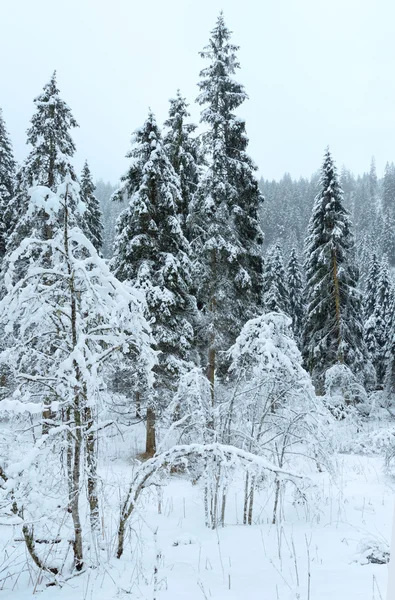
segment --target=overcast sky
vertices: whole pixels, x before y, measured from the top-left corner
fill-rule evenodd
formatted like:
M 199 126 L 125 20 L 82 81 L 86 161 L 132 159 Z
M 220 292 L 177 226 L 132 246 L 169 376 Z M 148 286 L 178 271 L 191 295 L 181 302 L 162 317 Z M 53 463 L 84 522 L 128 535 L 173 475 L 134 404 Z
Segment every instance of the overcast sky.
M 198 53 L 207 42 L 219 11 L 223 9 L 228 27 L 234 32 L 233 41 L 240 46 L 239 57 L 242 64 L 236 78 L 244 84 L 250 99 L 240 108 L 239 114 L 246 119 L 250 142 L 249 151 L 264 178 L 280 178 L 287 170 L 293 177 L 308 176 L 320 166 L 324 149 L 329 144 L 339 167 L 344 164 L 356 174 L 368 170 L 372 155 L 376 157 L 378 172 L 382 174 L 386 160 L 395 161 L 395 7 L 392 0 L 145 0 L 3 0 L 1 4 L 0 67 L 0 102 L 18 161 L 27 156 L 26 131 L 34 109 L 33 101 L 56 68 L 62 97 L 70 106 L 81 128 L 73 133 L 78 150 L 75 162 L 78 170 L 87 157 L 95 177 L 116 182 L 127 166 L 125 155 L 130 145 L 130 133 L 144 121 L 150 105 L 160 124 L 166 117 L 169 99 L 179 87 L 190 102 L 194 121 L 199 119 L 199 109 L 195 104 L 199 72 L 205 63 Z

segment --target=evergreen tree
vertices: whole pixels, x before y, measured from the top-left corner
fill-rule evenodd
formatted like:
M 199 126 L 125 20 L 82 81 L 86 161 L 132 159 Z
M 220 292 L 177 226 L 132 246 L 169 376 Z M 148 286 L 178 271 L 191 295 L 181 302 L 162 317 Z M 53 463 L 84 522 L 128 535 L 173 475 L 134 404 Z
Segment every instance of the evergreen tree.
M 379 263 L 377 259 L 376 253 L 374 253 L 369 264 L 368 273 L 366 280 L 364 292 L 363 311 L 365 321 L 369 319 L 373 315 L 375 311 L 377 296 L 379 282 L 380 276 L 380 267 Z
M 0 216 L 0 258 L 3 258 L 5 253 L 7 240 L 10 233 L 10 224 L 8 220 L 9 211 L 8 208 L 14 193 L 15 181 L 15 171 L 16 165 L 13 154 L 11 142 L 6 128 L 1 109 L 0 110 Z
M 91 241 L 97 252 L 100 252 L 103 244 L 103 233 L 102 214 L 98 200 L 94 194 L 95 190 L 90 171 L 87 161 L 86 160 L 81 174 L 80 191 L 81 201 L 85 204 L 85 211 L 83 217 L 83 226 L 84 232 L 89 240 Z
M 184 233 L 187 233 L 187 219 L 189 214 L 192 197 L 197 188 L 199 176 L 199 166 L 202 162 L 202 157 L 201 152 L 197 138 L 192 136 L 198 126 L 185 122 L 190 116 L 186 100 L 178 89 L 176 97 L 170 100 L 170 106 L 168 119 L 164 122 L 165 129 L 163 140 L 164 147 L 171 163 L 180 180 L 181 194 L 181 202 L 178 206 L 178 212 Z
M 304 331 L 304 354 L 306 363 L 318 391 L 323 392 L 324 379 L 326 370 L 337 363 L 344 363 L 363 383 L 372 377 L 372 370 L 367 363 L 367 351 L 363 339 L 361 296 L 357 289 L 358 271 L 354 263 L 354 242 L 350 227 L 349 216 L 343 205 L 342 192 L 333 160 L 328 149 L 325 153 L 320 182 L 322 191 L 317 195 L 309 226 L 309 233 L 306 243 L 306 270 L 307 282 L 306 289 L 307 313 Z
M 386 370 L 388 344 L 391 335 L 394 318 L 393 319 L 394 303 L 394 293 L 392 283 L 390 277 L 387 258 L 385 257 L 380 266 L 375 307 L 373 315 L 375 327 L 375 359 L 374 363 L 376 368 L 377 380 L 379 384 L 383 383 Z
M 60 97 L 56 82 L 56 72 L 54 72 L 49 82 L 44 86 L 43 91 L 34 101 L 36 107 L 36 111 L 31 120 L 31 126 L 27 132 L 27 143 L 31 145 L 32 149 L 17 175 L 17 182 L 15 194 L 10 204 L 8 218 L 13 230 L 8 243 L 8 250 L 13 251 L 24 238 L 30 236 L 34 229 L 39 237 L 43 239 L 50 239 L 53 234 L 53 226 L 49 223 L 44 208 L 40 213 L 34 212 L 34 220 L 24 218 L 28 213 L 29 198 L 28 191 L 31 186 L 36 185 L 45 186 L 55 192 L 59 184 L 68 176 L 75 181 L 76 176 L 70 161 L 75 151 L 75 146 L 70 134 L 70 129 L 78 126 L 68 106 Z
M 116 222 L 120 214 L 126 207 L 127 202 L 125 200 L 120 202 L 113 202 L 112 199 L 113 194 L 117 191 L 119 186 L 114 186 L 109 182 L 105 182 L 101 179 L 95 182 L 95 195 L 98 200 L 103 217 L 102 221 L 105 225 L 103 232 L 103 246 L 102 250 L 104 258 L 111 258 L 113 253 L 113 245 L 115 233 Z
M 297 341 L 301 342 L 301 339 L 304 323 L 305 310 L 303 294 L 303 282 L 298 259 L 295 249 L 292 249 L 287 267 L 287 283 L 289 295 L 289 314 L 292 319 L 292 326 L 295 337 Z
M 123 185 L 117 195 L 129 197 L 129 204 L 119 217 L 117 224 L 114 256 L 112 262 L 113 271 L 121 281 L 128 280 L 145 291 L 148 308 L 148 318 L 153 320 L 153 335 L 156 342 L 155 349 L 159 351 L 159 362 L 155 370 L 157 377 L 157 393 L 156 404 L 152 401 L 147 407 L 147 453 L 155 452 L 155 412 L 171 393 L 175 392 L 180 375 L 190 364 L 192 352 L 193 330 L 191 323 L 194 313 L 194 300 L 190 293 L 190 262 L 188 257 L 189 245 L 182 232 L 177 215 L 181 194 L 179 180 L 164 150 L 161 136 L 152 112 L 141 129 L 135 133 L 133 146 L 127 156 L 132 159 L 132 165 L 123 179 Z M 159 397 L 165 398 L 160 404 Z
M 375 158 L 373 157 L 372 156 L 371 163 L 369 174 L 369 186 L 370 196 L 374 203 L 376 199 L 378 194 L 378 180 L 377 175 Z
M 364 322 L 364 339 L 370 359 L 376 365 L 377 340 L 376 337 L 376 307 L 379 283 L 380 275 L 380 265 L 374 252 L 370 262 L 364 288 L 363 314 Z
M 74 181 L 76 176 L 70 161 L 75 152 L 75 145 L 70 134 L 70 130 L 78 126 L 67 104 L 60 98 L 56 80 L 56 70 L 50 80 L 44 87 L 42 92 L 34 101 L 36 111 L 31 120 L 31 126 L 27 132 L 27 143 L 33 146 L 25 162 L 26 175 L 29 185 L 44 185 L 55 191 L 56 187 L 62 182 L 69 172 Z
M 382 236 L 382 247 L 388 258 L 390 266 L 395 266 L 395 165 L 387 163 L 386 165 L 383 183 L 382 194 L 382 206 L 384 230 Z
M 258 209 L 262 199 L 254 173 L 255 167 L 246 153 L 248 140 L 245 131 L 245 123 L 233 113 L 247 97 L 243 87 L 233 77 L 239 65 L 236 55 L 238 48 L 230 42 L 231 32 L 227 29 L 221 12 L 208 45 L 200 55 L 210 61 L 209 66 L 201 71 L 200 92 L 196 102 L 205 106 L 201 114 L 201 121 L 208 127 L 203 139 L 208 158 L 208 167 L 200 182 L 194 200 L 190 219 L 193 244 L 197 267 L 195 274 L 198 302 L 202 310 L 203 319 L 201 348 L 207 368 L 207 373 L 214 395 L 214 375 L 218 362 L 218 351 L 225 351 L 231 346 L 245 321 L 257 315 L 260 310 L 262 301 L 262 261 L 261 248 L 263 237 L 258 221 Z
M 263 307 L 266 312 L 283 312 L 290 315 L 290 302 L 286 276 L 283 258 L 280 246 L 277 244 L 270 249 L 266 258 L 263 276 Z

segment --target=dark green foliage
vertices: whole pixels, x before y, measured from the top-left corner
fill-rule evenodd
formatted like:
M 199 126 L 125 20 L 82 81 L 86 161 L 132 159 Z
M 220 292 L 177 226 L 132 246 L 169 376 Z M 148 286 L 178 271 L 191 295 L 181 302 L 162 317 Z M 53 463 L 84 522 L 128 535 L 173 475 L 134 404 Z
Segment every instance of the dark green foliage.
M 194 300 L 190 293 L 190 278 L 189 245 L 182 232 L 177 215 L 177 208 L 181 199 L 179 180 L 166 154 L 154 116 L 151 112 L 143 127 L 135 133 L 132 149 L 127 156 L 132 159 L 132 166 L 123 178 L 123 187 L 118 191 L 118 196 L 129 198 L 129 204 L 119 217 L 116 230 L 115 251 L 112 261 L 112 268 L 119 279 L 131 281 L 145 292 L 148 308 L 148 318 L 153 319 L 153 333 L 159 355 L 159 364 L 156 368 L 159 388 L 174 391 L 179 377 L 191 357 L 192 352 L 193 332 L 191 321 L 194 316 Z
M 364 320 L 367 320 L 374 314 L 376 305 L 378 289 L 380 277 L 380 266 L 379 262 L 375 253 L 374 252 L 369 263 L 368 273 L 366 279 L 364 291 L 363 308 Z
M 236 54 L 238 47 L 230 42 L 231 33 L 227 28 L 221 13 L 213 30 L 208 45 L 200 55 L 209 61 L 209 66 L 201 71 L 200 92 L 197 101 L 204 106 L 200 120 L 208 127 L 203 139 L 208 161 L 208 167 L 200 182 L 194 198 L 190 219 L 190 229 L 196 263 L 195 279 L 199 305 L 202 309 L 202 351 L 226 351 L 235 340 L 243 324 L 250 318 L 260 313 L 262 302 L 262 262 L 261 249 L 263 237 L 258 221 L 258 211 L 262 198 L 254 173 L 255 167 L 246 151 L 248 141 L 245 131 L 245 124 L 233 113 L 247 97 L 242 85 L 232 78 L 239 66 Z
M 44 85 L 43 92 L 34 100 L 36 111 L 31 120 L 31 126 L 27 132 L 27 142 L 32 148 L 27 158 L 17 174 L 16 191 L 10 204 L 8 217 L 12 233 L 8 241 L 7 250 L 14 250 L 26 236 L 30 236 L 34 229 L 35 234 L 44 239 L 52 238 L 52 229 L 43 211 L 32 214 L 27 218 L 29 203 L 29 188 L 36 185 L 45 186 L 55 192 L 60 184 L 68 178 L 72 181 L 76 181 L 76 175 L 70 161 L 75 151 L 75 146 L 70 134 L 70 129 L 78 126 L 68 106 L 60 97 L 56 82 L 56 72 L 54 72 L 48 84 Z
M 103 243 L 103 233 L 102 214 L 98 200 L 95 195 L 95 186 L 93 183 L 89 167 L 86 160 L 82 171 L 80 185 L 80 196 L 82 201 L 85 205 L 85 210 L 82 222 L 82 227 L 87 237 L 92 243 L 96 250 L 100 253 Z
M 395 266 L 395 165 L 387 163 L 384 176 L 382 194 L 382 201 L 383 221 L 384 227 L 382 235 L 382 247 L 388 258 L 390 266 Z
M 76 177 L 69 159 L 75 154 L 75 146 L 70 134 L 70 130 L 78 126 L 67 104 L 60 98 L 56 80 L 56 72 L 54 72 L 49 82 L 44 86 L 43 91 L 34 101 L 36 107 L 36 111 L 31 120 L 31 126 L 27 132 L 27 141 L 32 147 L 24 166 L 29 185 L 44 185 L 55 191 L 57 186 L 65 177 L 69 173 L 74 181 Z
M 6 250 L 6 245 L 11 229 L 9 205 L 13 197 L 15 188 L 15 171 L 16 165 L 13 154 L 11 142 L 3 118 L 1 108 L 0 110 L 0 216 L 0 259 L 3 258 Z
M 282 253 L 280 246 L 278 244 L 270 249 L 266 257 L 263 278 L 263 308 L 265 312 L 283 312 L 290 316 L 290 303 L 289 292 L 287 284 L 287 280 Z
M 307 284 L 306 289 L 307 311 L 304 333 L 304 355 L 306 363 L 318 391 L 322 392 L 326 369 L 338 363 L 342 363 L 349 367 L 355 376 L 363 383 L 372 378 L 372 371 L 367 359 L 367 352 L 363 337 L 361 296 L 357 289 L 358 271 L 355 265 L 353 237 L 351 233 L 349 215 L 342 203 L 343 195 L 331 155 L 328 149 L 325 154 L 320 183 L 321 190 L 316 199 L 309 225 L 309 233 L 306 243 L 306 272 Z
M 292 326 L 295 339 L 301 344 L 305 315 L 304 292 L 304 287 L 300 268 L 296 250 L 292 249 L 287 267 L 286 278 L 286 282 L 289 294 L 289 314 L 292 319 Z
M 377 382 L 382 385 L 386 370 L 386 365 L 388 356 L 387 352 L 391 333 L 393 329 L 394 293 L 388 266 L 388 262 L 385 258 L 381 263 L 377 287 L 375 308 L 373 315 L 375 327 L 374 331 L 376 344 L 375 349 L 374 363 L 377 375 Z
M 187 221 L 190 210 L 190 206 L 193 195 L 196 192 L 199 178 L 199 167 L 203 160 L 198 138 L 192 136 L 196 129 L 196 125 L 185 122 L 190 115 L 188 111 L 188 105 L 178 89 L 176 97 L 170 100 L 169 114 L 168 119 L 164 122 L 165 130 L 163 141 L 164 147 L 171 163 L 180 180 L 181 200 L 178 206 L 178 213 L 184 234 L 187 234 Z

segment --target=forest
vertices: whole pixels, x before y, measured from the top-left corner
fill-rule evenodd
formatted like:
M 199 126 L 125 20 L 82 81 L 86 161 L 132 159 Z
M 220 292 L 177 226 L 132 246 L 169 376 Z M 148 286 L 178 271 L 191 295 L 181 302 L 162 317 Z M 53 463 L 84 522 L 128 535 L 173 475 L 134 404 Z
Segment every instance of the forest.
M 248 597 L 274 599 L 383 598 L 389 553 L 395 447 L 395 165 L 389 161 L 382 176 L 377 174 L 374 157 L 364 174 L 355 176 L 324 147 L 311 178 L 267 180 L 248 153 L 247 125 L 237 112 L 248 96 L 239 79 L 238 48 L 221 12 L 202 52 L 196 102 L 201 109 L 200 124 L 191 123 L 188 101 L 178 89 L 169 103 L 167 120 L 159 124 L 151 110 L 132 135 L 128 169 L 117 183 L 94 178 L 87 160 L 80 174 L 75 171 L 73 129 L 80 127 L 60 92 L 55 71 L 34 101 L 34 110 L 27 132 L 28 156 L 17 165 L 5 117 L 0 111 L 0 585 L 4 598 L 106 598 L 195 599 Z

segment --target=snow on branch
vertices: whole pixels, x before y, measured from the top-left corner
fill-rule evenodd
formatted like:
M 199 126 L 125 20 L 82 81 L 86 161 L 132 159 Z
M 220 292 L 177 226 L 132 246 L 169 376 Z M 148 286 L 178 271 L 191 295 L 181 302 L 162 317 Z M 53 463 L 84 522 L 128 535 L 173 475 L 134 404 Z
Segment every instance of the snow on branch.
M 122 556 L 124 545 L 124 537 L 126 524 L 134 509 L 141 492 L 152 483 L 153 476 L 164 470 L 169 471 L 172 467 L 182 464 L 187 465 L 189 460 L 198 459 L 205 460 L 207 470 L 208 461 L 221 465 L 222 469 L 231 471 L 240 465 L 251 475 L 257 476 L 269 471 L 279 477 L 303 480 L 304 476 L 280 468 L 264 458 L 232 446 L 218 443 L 204 444 L 177 445 L 148 460 L 139 467 L 131 483 L 125 500 L 122 507 L 118 532 L 118 541 L 117 558 Z

